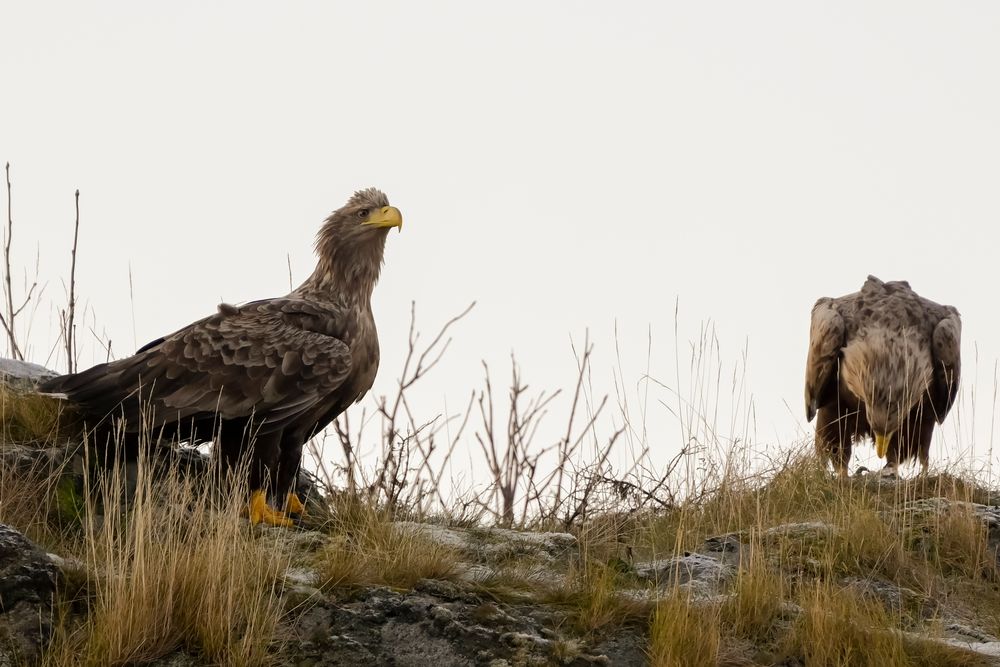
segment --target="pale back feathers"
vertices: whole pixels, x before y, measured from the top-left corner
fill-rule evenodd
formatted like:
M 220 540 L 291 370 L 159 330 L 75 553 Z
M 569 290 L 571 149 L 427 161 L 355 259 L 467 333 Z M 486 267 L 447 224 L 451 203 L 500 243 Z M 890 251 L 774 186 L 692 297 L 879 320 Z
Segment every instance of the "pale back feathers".
M 806 415 L 811 422 L 819 408 L 849 395 L 864 405 L 870 421 L 889 420 L 890 431 L 926 396 L 937 421 L 942 422 L 956 397 L 960 370 L 960 318 L 956 308 L 936 303 L 917 295 L 905 281 L 883 282 L 870 275 L 861 290 L 841 297 L 820 299 L 813 308 L 805 380 Z

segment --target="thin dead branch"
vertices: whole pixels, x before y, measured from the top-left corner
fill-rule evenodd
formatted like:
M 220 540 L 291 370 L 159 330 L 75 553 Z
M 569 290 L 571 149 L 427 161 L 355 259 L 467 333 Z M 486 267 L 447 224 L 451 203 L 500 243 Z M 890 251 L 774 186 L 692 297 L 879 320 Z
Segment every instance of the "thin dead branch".
M 452 455 L 468 423 L 469 411 L 455 415 L 439 415 L 428 420 L 418 420 L 405 395 L 439 363 L 452 340 L 447 335 L 452 326 L 468 314 L 474 306 L 475 302 L 446 322 L 426 346 L 420 346 L 420 335 L 417 330 L 415 304 L 411 304 L 411 319 L 406 357 L 393 396 L 378 396 L 374 414 L 362 409 L 360 423 L 354 429 L 349 411 L 342 414 L 333 424 L 333 431 L 343 456 L 343 463 L 333 467 L 343 476 L 349 491 L 363 492 L 371 499 L 390 510 L 400 507 L 418 511 L 432 503 L 443 501 L 442 481 Z M 379 422 L 379 437 L 376 444 L 377 460 L 373 470 L 366 470 L 360 452 L 367 427 L 374 418 Z M 443 430 L 449 428 L 452 423 L 458 423 L 457 433 L 447 439 L 447 446 L 442 450 L 438 443 Z M 327 486 L 335 486 L 328 474 Z
M 71 254 L 71 267 L 69 289 L 69 299 L 67 312 L 65 317 L 64 336 L 66 348 L 68 373 L 73 373 L 76 369 L 75 322 L 76 301 L 75 284 L 75 275 L 78 243 L 79 221 L 79 188 L 75 192 L 75 218 L 73 244 Z M 110 341 L 107 351 L 110 357 Z
M 12 187 L 10 177 L 10 165 L 8 161 L 5 166 L 7 197 L 7 208 L 8 218 L 4 241 L 4 297 L 6 314 L 0 314 L 0 322 L 7 337 L 10 355 L 15 359 L 24 360 L 23 351 L 17 340 L 15 321 L 17 317 L 32 300 L 37 285 L 37 261 L 36 265 L 36 278 L 30 286 L 26 288 L 24 298 L 20 305 L 15 306 L 12 282 L 11 259 L 12 233 L 13 226 L 12 219 Z

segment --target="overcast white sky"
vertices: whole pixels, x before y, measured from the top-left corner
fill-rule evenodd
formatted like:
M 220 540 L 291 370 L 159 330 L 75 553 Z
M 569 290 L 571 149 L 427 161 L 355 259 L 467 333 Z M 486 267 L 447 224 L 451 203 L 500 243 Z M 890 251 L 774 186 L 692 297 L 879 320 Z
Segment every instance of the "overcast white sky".
M 964 321 L 965 390 L 979 389 L 977 415 L 967 403 L 944 437 L 985 452 L 992 432 L 994 368 L 1000 348 L 996 254 L 1000 199 L 1000 6 L 994 2 L 793 2 L 349 2 L 4 3 L 0 25 L 0 161 L 11 162 L 14 185 L 14 268 L 33 272 L 36 250 L 45 293 L 30 332 L 30 359 L 63 369 L 64 360 L 51 357 L 69 264 L 75 188 L 80 188 L 82 215 L 77 287 L 119 356 L 214 310 L 217 304 L 286 293 L 289 255 L 296 283 L 313 269 L 312 239 L 323 217 L 359 187 L 379 186 L 404 213 L 405 228 L 389 238 L 385 269 L 373 300 L 385 359 L 375 391 L 389 391 L 400 364 L 412 299 L 426 331 L 477 299 L 442 366 L 418 398 L 429 413 L 460 403 L 479 379 L 484 358 L 504 380 L 509 353 L 515 351 L 533 388 L 568 386 L 575 366 L 569 343 L 589 329 L 596 346 L 594 393 L 613 391 L 616 322 L 624 376 L 632 392 L 646 368 L 647 332 L 651 332 L 650 374 L 686 392 L 688 343 L 710 319 L 718 331 L 727 403 L 729 374 L 746 352 L 759 441 L 788 442 L 805 432 L 801 394 L 809 312 L 816 297 L 855 291 L 870 272 L 884 279 L 907 279 L 924 296 L 959 307 Z M 650 389 L 650 441 L 665 452 L 679 447 L 679 432 L 658 400 L 676 403 L 667 390 Z M 680 373 L 675 366 L 674 301 L 679 301 Z M 83 364 L 100 359 L 92 336 L 84 336 Z

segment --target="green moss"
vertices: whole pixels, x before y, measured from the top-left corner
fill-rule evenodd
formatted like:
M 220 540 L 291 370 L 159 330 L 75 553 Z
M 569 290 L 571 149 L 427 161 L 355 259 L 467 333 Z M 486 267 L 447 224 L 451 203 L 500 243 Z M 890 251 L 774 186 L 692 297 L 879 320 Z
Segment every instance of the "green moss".
M 51 519 L 59 526 L 65 528 L 71 527 L 76 528 L 82 525 L 86 504 L 86 500 L 84 496 L 77 477 L 70 475 L 62 475 L 55 486 L 54 499 Z

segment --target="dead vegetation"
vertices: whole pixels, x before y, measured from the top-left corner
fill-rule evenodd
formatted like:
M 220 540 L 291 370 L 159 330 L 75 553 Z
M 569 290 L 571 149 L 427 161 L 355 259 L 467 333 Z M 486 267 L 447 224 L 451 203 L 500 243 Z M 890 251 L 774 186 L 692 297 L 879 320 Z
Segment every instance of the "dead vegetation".
M 707 417 L 719 399 L 716 339 L 708 328 L 690 350 L 691 388 L 674 387 L 678 404 L 666 407 L 680 423 L 679 452 L 660 466 L 649 457 L 651 436 L 621 386 L 614 409 L 589 388 L 593 348 L 589 340 L 573 351 L 578 367 L 569 392 L 531 392 L 514 358 L 506 392 L 495 390 L 489 368 L 461 411 L 429 418 L 416 412 L 409 400 L 446 353 L 453 328 L 471 311 L 471 305 L 422 345 L 413 309 L 407 354 L 393 395 L 376 397 L 373 408 L 347 412 L 311 445 L 311 464 L 320 475 L 307 524 L 323 538 L 312 551 L 294 547 L 293 531 L 252 529 L 243 518 L 246 491 L 236 484 L 221 490 L 175 471 L 154 477 L 143 463 L 133 489 L 117 469 L 102 477 L 85 464 L 83 489 L 65 483 L 69 459 L 19 454 L 65 448 L 58 405 L 50 399 L 0 386 L 0 519 L 65 558 L 60 620 L 46 659 L 50 665 L 141 665 L 180 649 L 213 665 L 255 665 L 279 662 L 282 624 L 293 623 L 299 606 L 288 609 L 283 593 L 289 568 L 308 568 L 325 594 L 376 585 L 408 590 L 423 580 L 448 580 L 494 599 L 555 608 L 572 640 L 556 644 L 569 660 L 578 646 L 624 630 L 641 636 L 652 665 L 770 664 L 797 660 L 808 665 L 986 665 L 982 657 L 933 640 L 946 621 L 974 622 L 992 634 L 1000 633 L 997 541 L 971 503 L 998 504 L 995 480 L 953 470 L 887 484 L 872 476 L 840 480 L 798 452 L 811 449 L 806 442 L 766 458 L 749 444 L 737 409 L 728 434 Z M 467 575 L 469 553 L 401 525 L 402 519 L 479 529 L 492 526 L 572 532 L 579 543 L 573 558 L 542 560 L 513 551 L 472 581 Z M 732 580 L 711 595 L 690 586 L 679 576 L 655 582 L 638 576 L 637 563 L 678 558 L 705 548 L 706 540 L 729 535 L 738 544 Z M 12 296 L 9 254 L 11 222 L 9 173 L 4 325 L 11 356 L 22 356 L 13 321 L 39 292 L 33 284 L 19 307 Z M 489 479 L 478 487 L 456 491 L 446 473 L 458 451 L 475 453 Z M 71 278 L 63 341 L 68 361 L 74 358 L 75 287 Z M 635 455 L 626 469 L 614 467 L 612 454 L 625 443 Z M 541 424 L 558 411 L 565 416 L 553 439 Z M 733 401 L 746 400 L 741 375 L 734 371 Z
M 394 523 L 393 517 L 384 510 L 370 505 L 357 496 L 343 496 L 334 500 L 334 520 L 325 528 L 332 539 L 313 556 L 312 564 L 316 570 L 321 588 L 328 589 L 377 584 L 409 589 L 421 579 L 452 579 L 457 573 L 459 555 L 454 549 Z
M 52 535 L 64 560 L 64 578 L 60 602 L 62 613 L 46 657 L 45 665 L 128 665 L 148 663 L 180 649 L 218 665 L 253 665 L 266 663 L 275 646 L 276 627 L 283 610 L 277 587 L 289 562 L 275 536 L 251 532 L 241 515 L 246 491 L 236 485 L 222 492 L 180 475 L 176 469 L 156 478 L 141 471 L 133 490 L 117 471 L 91 479 L 86 475 L 78 524 Z M 154 468 L 151 463 L 140 461 L 140 471 Z M 11 521 L 4 511 L 0 521 Z

